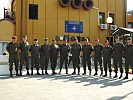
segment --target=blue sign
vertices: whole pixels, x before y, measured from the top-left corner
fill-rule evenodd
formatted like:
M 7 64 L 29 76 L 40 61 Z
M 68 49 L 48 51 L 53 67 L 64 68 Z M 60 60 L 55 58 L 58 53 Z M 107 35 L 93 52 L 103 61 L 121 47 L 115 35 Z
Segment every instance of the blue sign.
M 83 33 L 83 22 L 73 21 L 65 21 L 65 32 L 76 33 Z

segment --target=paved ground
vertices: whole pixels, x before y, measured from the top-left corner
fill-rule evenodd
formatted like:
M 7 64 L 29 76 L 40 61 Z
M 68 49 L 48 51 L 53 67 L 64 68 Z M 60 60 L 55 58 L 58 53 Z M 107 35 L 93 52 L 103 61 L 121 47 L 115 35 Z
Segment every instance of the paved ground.
M 133 76 L 133 75 L 130 75 L 128 80 L 117 79 L 109 78 L 110 77 L 105 78 L 98 76 L 93 76 L 85 75 L 87 76 L 77 75 L 65 75 L 65 70 L 63 70 L 62 75 L 44 75 L 36 76 L 38 75 L 28 76 L 24 75 L 23 77 L 16 77 L 10 78 L 7 76 L 0 76 L 0 100 L 133 100 L 133 81 L 131 80 Z M 72 69 L 69 69 L 69 73 L 72 73 Z M 48 72 L 51 73 L 50 69 Z M 93 72 L 92 74 L 94 74 L 94 69 Z M 23 73 L 25 74 L 25 70 Z M 36 73 L 36 71 L 33 72 Z M 59 71 L 58 69 L 57 72 Z

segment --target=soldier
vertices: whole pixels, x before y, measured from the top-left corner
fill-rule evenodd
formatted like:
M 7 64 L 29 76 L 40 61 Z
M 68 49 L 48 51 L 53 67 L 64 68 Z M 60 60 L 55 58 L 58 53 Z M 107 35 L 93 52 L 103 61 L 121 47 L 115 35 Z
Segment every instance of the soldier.
M 124 79 L 128 79 L 128 75 L 129 67 L 130 65 L 132 69 L 133 67 L 133 48 L 132 39 L 130 38 L 128 38 L 127 45 L 125 47 L 125 71 L 126 75 Z
M 85 38 L 84 42 L 86 43 L 82 46 L 83 56 L 83 67 L 84 71 L 83 75 L 86 75 L 86 63 L 87 63 L 89 71 L 89 75 L 91 75 L 91 54 L 94 49 L 93 50 L 93 46 L 92 46 L 87 38 Z
M 68 54 L 70 51 L 70 46 L 67 42 L 67 40 L 64 40 L 62 45 L 60 45 L 60 69 L 59 73 L 60 75 L 63 65 L 64 61 L 65 63 L 66 74 L 68 74 Z
M 50 45 L 48 43 L 48 38 L 46 38 L 44 39 L 44 43 L 45 44 L 41 45 L 40 53 L 41 51 L 41 62 L 42 72 L 42 76 L 44 73 L 43 71 L 45 67 L 45 74 L 48 75 L 47 68 L 48 70 L 49 57 L 50 49 Z
M 120 75 L 119 79 L 122 78 L 123 71 L 122 64 L 122 55 L 124 51 L 125 47 L 124 48 L 123 42 L 122 44 L 119 40 L 119 36 L 116 36 L 115 39 L 116 42 L 113 46 L 113 60 L 115 72 L 115 76 L 112 78 L 116 78 L 117 76 L 118 68 L 118 64 L 119 62 L 120 71 L 121 75 Z
M 36 67 L 37 71 L 37 75 L 40 75 L 39 70 L 40 54 L 39 50 L 40 52 L 40 46 L 38 44 L 38 39 L 34 39 L 34 44 L 30 46 L 29 52 L 30 50 L 31 54 L 31 75 L 33 75 L 33 71 L 34 65 Z
M 59 49 L 58 45 L 56 45 L 56 40 L 54 39 L 53 38 L 52 43 L 50 46 L 50 59 L 52 72 L 53 75 L 58 73 L 55 72 L 55 70 L 56 68 L 58 55 Z
M 19 45 L 15 42 L 17 41 L 17 37 L 15 36 L 12 37 L 12 42 L 8 43 L 7 47 L 6 48 L 9 53 L 9 65 L 10 77 L 13 77 L 12 73 L 13 67 L 13 62 L 15 64 L 16 76 L 19 76 L 18 71 L 19 60 L 18 59 L 18 51 Z
M 101 72 L 100 76 L 104 75 L 103 74 L 102 60 L 102 57 L 103 45 L 99 43 L 99 39 L 96 39 L 95 41 L 96 45 L 94 47 L 94 54 L 95 52 L 94 59 L 95 72 L 94 76 L 99 74 L 97 72 L 98 70 L 98 64 L 99 62 Z
M 112 73 L 111 64 L 111 57 L 113 53 L 113 49 L 109 44 L 108 40 L 106 40 L 105 43 L 105 45 L 103 49 L 103 62 L 105 74 L 103 77 L 106 77 L 107 75 L 107 66 L 109 68 L 110 76 L 111 78 L 111 71 Z
M 80 73 L 80 65 L 79 67 L 80 61 L 80 56 L 81 46 L 78 42 L 78 38 L 77 40 L 75 37 L 74 44 L 71 45 L 71 47 L 72 59 L 74 72 L 72 73 L 73 75 L 76 74 L 76 67 L 78 70 L 78 76 Z
M 29 57 L 28 57 L 29 43 L 27 41 L 27 36 L 23 36 L 22 38 L 22 42 L 20 44 L 19 48 L 21 52 L 20 57 L 20 76 L 22 76 L 22 68 L 25 60 L 26 64 L 27 75 L 31 75 L 29 73 Z

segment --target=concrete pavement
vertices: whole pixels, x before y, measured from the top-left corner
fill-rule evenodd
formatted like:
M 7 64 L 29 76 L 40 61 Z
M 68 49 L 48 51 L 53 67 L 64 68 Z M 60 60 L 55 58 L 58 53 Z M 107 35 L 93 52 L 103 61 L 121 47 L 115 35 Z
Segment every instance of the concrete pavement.
M 133 81 L 131 80 L 133 76 L 133 75 L 129 75 L 129 79 L 127 80 L 118 79 L 118 78 L 115 79 L 107 77 L 105 78 L 98 76 L 93 76 L 94 72 L 94 68 L 93 71 L 92 76 L 90 76 L 89 77 L 88 72 L 86 76 L 80 75 L 70 75 L 70 72 L 71 74 L 73 70 L 71 69 L 69 69 L 69 75 L 65 75 L 65 70 L 63 70 L 61 75 L 44 75 L 36 76 L 38 75 L 28 76 L 24 75 L 23 77 L 15 77 L 11 78 L 6 75 L 4 76 L 0 76 L 0 100 L 132 100 L 133 98 Z M 48 70 L 49 73 L 51 73 L 51 70 Z M 81 74 L 83 71 L 83 69 L 81 69 Z M 25 71 L 22 73 L 24 74 L 27 72 Z M 57 73 L 60 70 L 56 70 Z M 34 75 L 36 72 L 37 71 L 34 71 Z M 113 74 L 112 77 L 114 74 L 113 72 Z

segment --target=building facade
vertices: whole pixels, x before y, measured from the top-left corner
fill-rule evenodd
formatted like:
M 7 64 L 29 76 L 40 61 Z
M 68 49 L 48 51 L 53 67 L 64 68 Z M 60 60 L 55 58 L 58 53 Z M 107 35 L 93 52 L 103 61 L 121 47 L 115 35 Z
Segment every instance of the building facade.
M 133 15 L 127 15 L 128 28 L 133 28 Z
M 117 27 L 126 27 L 127 24 L 126 19 L 126 0 L 12 0 L 12 10 L 15 14 L 16 28 L 16 34 L 20 42 L 22 35 L 26 35 L 28 36 L 28 40 L 31 44 L 32 43 L 34 38 L 38 38 L 39 40 L 39 44 L 43 43 L 44 38 L 49 38 L 50 43 L 51 41 L 54 37 L 58 37 L 59 41 L 60 40 L 65 36 L 70 38 L 74 36 L 75 37 L 81 38 L 85 37 L 89 37 L 92 44 L 94 44 L 94 40 L 97 38 L 101 39 L 100 40 L 102 44 L 106 38 L 107 37 L 112 35 L 108 33 L 110 33 Z M 71 29 L 69 33 L 66 26 L 67 26 L 66 22 L 70 22 L 75 23 L 81 23 L 82 31 L 81 33 L 71 31 Z M 113 21 L 111 25 L 107 25 L 106 19 L 109 17 L 112 17 Z M 86 9 L 83 7 L 85 1 L 89 2 L 85 4 L 90 8 Z M 76 31 L 75 27 L 70 27 L 68 28 L 72 28 Z M 74 4 L 79 6 L 75 8 Z M 61 5 L 63 3 L 66 5 Z

